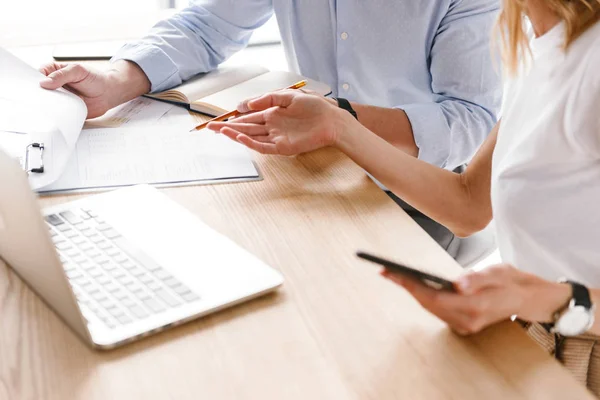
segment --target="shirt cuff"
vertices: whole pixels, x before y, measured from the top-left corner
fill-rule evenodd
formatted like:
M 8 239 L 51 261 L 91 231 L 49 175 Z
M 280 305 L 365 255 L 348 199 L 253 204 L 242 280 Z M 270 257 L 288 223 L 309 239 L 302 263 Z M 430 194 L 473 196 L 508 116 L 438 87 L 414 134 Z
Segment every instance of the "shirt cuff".
M 126 60 L 136 63 L 143 71 L 147 76 L 151 84 L 151 93 L 160 92 L 171 88 L 180 84 L 181 80 L 178 74 L 178 68 L 168 55 L 161 49 L 153 45 L 142 43 L 130 43 L 119 49 L 110 61 L 113 62 L 120 60 Z
M 444 114 L 441 109 L 440 105 L 435 103 L 428 104 L 412 104 L 396 107 L 405 111 L 411 124 L 415 142 L 419 150 L 418 158 L 431 164 L 443 168 L 446 166 L 452 146 L 451 141 L 450 128 Z

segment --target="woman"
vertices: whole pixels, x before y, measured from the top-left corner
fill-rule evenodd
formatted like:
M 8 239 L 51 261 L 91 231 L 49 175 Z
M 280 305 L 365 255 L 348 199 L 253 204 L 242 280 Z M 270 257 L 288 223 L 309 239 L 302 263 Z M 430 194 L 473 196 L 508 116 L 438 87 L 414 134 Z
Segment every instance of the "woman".
M 253 113 L 226 123 L 212 123 L 209 127 L 262 153 L 290 155 L 309 151 L 325 146 L 333 146 L 341 150 L 404 200 L 461 236 L 467 236 L 485 227 L 494 215 L 500 252 L 504 263 L 479 272 L 467 274 L 456 282 L 457 293 L 439 292 L 384 271 L 383 275 L 404 287 L 426 308 L 449 324 L 459 334 L 475 333 L 490 325 L 514 316 L 529 323 L 529 332 L 568 366 L 596 395 L 600 395 L 600 348 L 593 350 L 600 328 L 600 317 L 594 321 L 594 306 L 600 299 L 600 173 L 600 22 L 600 0 L 505 0 L 499 23 L 505 66 L 512 77 L 506 97 L 503 117 L 463 174 L 456 174 L 427 164 L 400 151 L 363 127 L 353 116 L 322 98 L 292 91 L 272 93 L 240 105 L 240 111 Z M 536 36 L 530 54 L 522 16 L 529 18 Z M 558 283 L 559 277 L 567 277 L 571 283 Z

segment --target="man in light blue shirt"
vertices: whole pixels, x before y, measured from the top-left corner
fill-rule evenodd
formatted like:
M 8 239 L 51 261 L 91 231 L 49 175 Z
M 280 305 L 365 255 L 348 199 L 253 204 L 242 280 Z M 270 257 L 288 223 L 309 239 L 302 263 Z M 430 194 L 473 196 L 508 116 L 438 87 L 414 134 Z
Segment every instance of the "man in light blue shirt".
M 111 70 L 97 74 L 79 66 L 63 68 L 59 65 L 47 66 L 44 70 L 49 77 L 41 85 L 52 89 L 67 84 L 87 101 L 91 116 L 103 113 L 107 108 L 149 91 L 156 92 L 175 86 L 196 74 L 212 70 L 233 54 L 246 46 L 253 31 L 276 14 L 290 70 L 331 85 L 334 96 L 348 99 L 360 122 L 376 134 L 410 154 L 435 165 L 452 170 L 469 161 L 495 123 L 501 100 L 501 78 L 493 64 L 489 38 L 500 6 L 497 0 L 191 0 L 189 7 L 156 25 L 144 39 L 125 46 L 114 56 Z M 431 221 L 423 223 L 418 220 L 444 247 L 448 248 L 448 230 L 441 234 L 432 232 Z

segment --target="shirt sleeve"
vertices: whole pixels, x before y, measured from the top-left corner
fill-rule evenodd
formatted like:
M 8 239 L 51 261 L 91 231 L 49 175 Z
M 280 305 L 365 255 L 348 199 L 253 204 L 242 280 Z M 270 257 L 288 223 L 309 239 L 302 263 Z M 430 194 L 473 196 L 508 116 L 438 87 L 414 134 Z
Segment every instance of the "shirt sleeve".
M 429 60 L 433 95 L 435 102 L 398 105 L 406 112 L 411 124 L 416 144 L 419 149 L 419 158 L 432 164 L 451 170 L 468 162 L 483 142 L 496 122 L 502 99 L 502 89 L 500 57 L 492 56 L 491 35 L 497 16 L 499 4 L 498 0 L 464 0 L 452 2 L 447 13 L 442 20 L 435 34 Z
M 156 24 L 143 39 L 127 44 L 119 50 L 112 60 L 129 60 L 139 65 L 149 78 L 152 92 L 159 92 L 178 85 L 196 74 L 211 71 L 233 54 L 246 46 L 253 31 L 269 20 L 273 13 L 272 0 L 190 0 L 189 6 L 171 17 Z

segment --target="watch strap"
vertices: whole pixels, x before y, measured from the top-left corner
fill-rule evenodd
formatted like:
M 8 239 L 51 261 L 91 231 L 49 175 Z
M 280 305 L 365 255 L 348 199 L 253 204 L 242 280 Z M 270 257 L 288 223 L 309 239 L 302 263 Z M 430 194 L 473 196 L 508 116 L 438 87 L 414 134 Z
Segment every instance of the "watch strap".
M 572 297 L 576 306 L 582 306 L 589 310 L 592 308 L 592 304 L 591 297 L 589 291 L 587 287 L 583 285 L 573 281 L 566 281 L 571 285 L 572 289 Z
M 339 107 L 349 112 L 354 118 L 358 120 L 358 116 L 356 112 L 352 107 L 350 102 L 347 99 L 343 98 L 335 98 Z
M 576 306 L 584 307 L 587 310 L 593 310 L 593 305 L 589 291 L 586 286 L 576 282 L 568 280 L 563 278 L 558 281 L 561 283 L 569 284 L 571 286 L 572 292 L 571 298 L 565 306 L 555 312 L 554 317 L 554 321 L 550 323 L 546 323 L 540 324 L 549 332 L 554 332 L 555 323 L 562 317 L 563 313 L 568 311 L 571 307 Z

